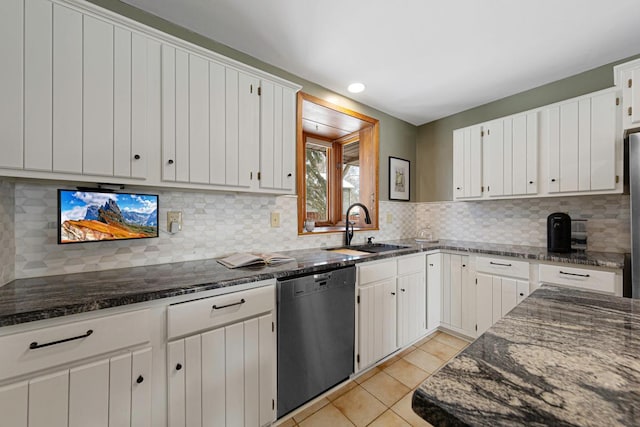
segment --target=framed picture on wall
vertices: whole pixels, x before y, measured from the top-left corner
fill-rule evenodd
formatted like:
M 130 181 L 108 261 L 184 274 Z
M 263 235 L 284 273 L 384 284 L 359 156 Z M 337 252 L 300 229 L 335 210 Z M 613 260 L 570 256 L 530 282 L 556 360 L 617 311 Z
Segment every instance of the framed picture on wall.
M 410 161 L 390 156 L 389 159 L 389 200 L 393 200 L 410 201 Z

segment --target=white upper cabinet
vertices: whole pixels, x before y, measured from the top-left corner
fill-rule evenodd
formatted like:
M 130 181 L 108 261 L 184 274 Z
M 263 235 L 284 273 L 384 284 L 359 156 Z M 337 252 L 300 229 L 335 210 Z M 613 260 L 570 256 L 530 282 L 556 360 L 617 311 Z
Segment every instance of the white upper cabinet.
M 622 154 L 619 113 L 616 90 L 607 90 L 574 99 L 543 109 L 540 114 L 542 115 L 543 141 L 547 150 L 547 188 L 549 193 L 571 193 L 616 190 L 620 187 L 621 163 Z
M 537 111 L 508 117 L 492 121 L 483 126 L 485 130 L 483 138 L 483 145 L 485 149 L 484 166 L 487 197 L 529 195 L 537 195 L 538 139 L 538 128 Z
M 142 178 L 147 185 L 285 193 L 293 193 L 295 180 L 295 114 L 297 85 L 156 30 L 126 19 L 83 0 L 3 0 L 0 4 L 0 50 L 4 62 L 0 70 L 0 127 L 3 133 L 0 175 L 49 179 L 81 179 L 86 181 L 107 182 L 137 183 Z
M 295 166 L 295 90 L 260 78 L 180 48 L 165 44 L 162 48 L 162 180 L 167 181 L 212 185 L 250 190 L 266 189 L 271 190 L 293 190 L 293 173 Z
M 640 127 L 640 58 L 639 59 L 614 67 L 614 78 L 616 86 L 622 91 L 622 125 L 624 130 Z
M 256 191 L 260 189 L 293 191 L 295 160 L 295 104 L 296 90 L 260 78 L 187 50 L 164 44 L 162 45 L 162 180 L 198 184 L 204 184 Z
M 622 193 L 623 154 L 620 109 L 617 89 L 611 88 L 537 109 L 466 128 L 455 130 L 453 134 L 454 168 L 454 200 L 474 199 L 509 198 L 540 196 L 616 193 Z M 482 175 L 481 184 L 470 188 L 469 185 L 481 180 L 472 178 L 480 170 Z M 481 138 L 475 146 L 474 138 Z
M 482 173 L 482 134 L 483 130 L 482 126 L 474 126 L 454 131 L 454 199 L 476 199 L 482 197 L 483 192 Z
M 83 11 L 46 0 L 6 0 L 0 7 L 0 26 L 2 30 L 0 49 L 7 63 L 2 72 L 0 110 L 7 137 L 3 143 L 3 156 L 0 167 L 35 171 L 112 177 L 146 178 L 147 130 L 147 100 L 149 41 L 146 37 Z

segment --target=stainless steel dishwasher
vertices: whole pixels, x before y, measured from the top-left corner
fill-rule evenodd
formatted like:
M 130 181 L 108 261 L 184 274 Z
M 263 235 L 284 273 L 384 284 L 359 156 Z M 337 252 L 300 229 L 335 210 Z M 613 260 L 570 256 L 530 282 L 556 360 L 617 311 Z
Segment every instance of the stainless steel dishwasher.
M 324 272 L 281 280 L 277 282 L 277 347 L 278 371 L 277 378 L 278 418 L 284 415 L 349 377 L 353 373 L 355 320 L 355 267 L 351 266 Z

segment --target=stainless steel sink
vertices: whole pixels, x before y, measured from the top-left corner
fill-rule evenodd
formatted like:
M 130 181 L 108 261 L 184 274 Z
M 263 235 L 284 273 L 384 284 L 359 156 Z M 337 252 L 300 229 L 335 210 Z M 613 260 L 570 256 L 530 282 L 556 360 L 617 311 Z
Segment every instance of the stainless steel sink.
M 345 251 L 353 251 L 369 253 L 377 253 L 398 250 L 403 249 L 411 247 L 409 246 L 398 245 L 379 243 L 371 244 L 353 245 L 327 249 L 327 250 L 332 251 L 338 252 Z

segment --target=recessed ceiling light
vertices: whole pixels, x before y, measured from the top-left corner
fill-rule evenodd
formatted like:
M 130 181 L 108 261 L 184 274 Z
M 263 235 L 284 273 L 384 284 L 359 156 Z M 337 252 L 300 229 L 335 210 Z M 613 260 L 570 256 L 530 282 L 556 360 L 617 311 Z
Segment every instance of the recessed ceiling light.
M 362 83 L 353 83 L 348 86 L 348 91 L 352 93 L 359 93 L 365 90 L 365 85 Z

